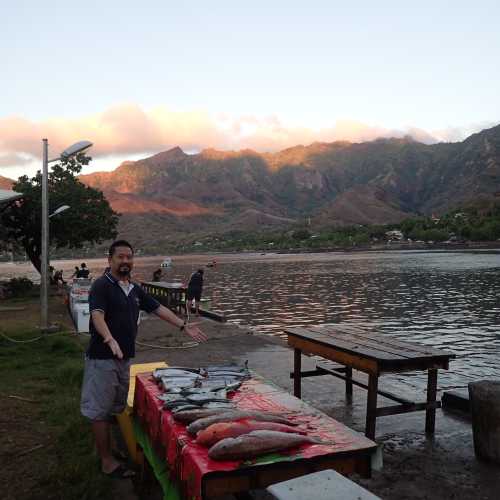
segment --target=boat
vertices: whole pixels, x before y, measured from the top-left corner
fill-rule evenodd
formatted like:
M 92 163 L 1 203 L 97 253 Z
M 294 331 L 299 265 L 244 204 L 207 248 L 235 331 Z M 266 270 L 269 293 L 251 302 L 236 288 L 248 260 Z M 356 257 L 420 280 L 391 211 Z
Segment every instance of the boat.
M 167 257 L 161 262 L 160 267 L 163 268 L 167 268 L 172 267 L 172 259 L 169 257 Z

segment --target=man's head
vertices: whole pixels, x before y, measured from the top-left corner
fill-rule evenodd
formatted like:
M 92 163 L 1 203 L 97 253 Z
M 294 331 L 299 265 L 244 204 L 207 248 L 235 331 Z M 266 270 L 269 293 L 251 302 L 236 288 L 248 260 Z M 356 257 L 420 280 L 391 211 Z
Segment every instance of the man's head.
M 197 270 L 198 273 L 202 275 L 204 274 L 204 269 L 201 268 Z
M 86 268 L 86 264 L 85 263 L 81 263 L 81 268 L 84 269 Z
M 134 254 L 132 246 L 125 240 L 118 240 L 113 242 L 109 248 L 108 259 L 111 271 L 114 274 L 123 277 L 128 277 L 133 267 L 133 260 Z

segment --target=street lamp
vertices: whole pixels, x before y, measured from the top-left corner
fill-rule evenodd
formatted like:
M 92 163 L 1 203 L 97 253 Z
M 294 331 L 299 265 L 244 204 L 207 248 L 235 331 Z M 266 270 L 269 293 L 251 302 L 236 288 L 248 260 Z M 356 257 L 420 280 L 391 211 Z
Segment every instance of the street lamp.
M 41 307 L 41 323 L 40 327 L 42 331 L 47 331 L 49 327 L 48 322 L 48 259 L 49 237 L 49 226 L 48 183 L 48 164 L 52 162 L 71 157 L 87 149 L 93 145 L 90 141 L 81 141 L 72 145 L 64 150 L 59 157 L 49 160 L 48 157 L 48 140 L 43 138 L 43 159 L 42 182 L 42 220 L 41 249 L 41 281 L 40 285 Z M 61 206 L 53 214 L 60 213 L 68 208 L 68 206 Z
M 61 213 L 70 208 L 71 207 L 67 205 L 63 205 L 59 207 L 53 212 L 53 213 L 48 216 L 49 218 L 49 219 L 56 215 L 60 214 Z

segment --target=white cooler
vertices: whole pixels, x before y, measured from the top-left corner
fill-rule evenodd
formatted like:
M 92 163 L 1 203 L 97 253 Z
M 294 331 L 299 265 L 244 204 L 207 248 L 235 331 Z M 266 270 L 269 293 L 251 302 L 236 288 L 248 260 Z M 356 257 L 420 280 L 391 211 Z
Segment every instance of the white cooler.
M 72 307 L 73 319 L 76 326 L 78 332 L 89 332 L 89 320 L 90 316 L 89 309 L 89 304 L 84 302 L 80 303 L 75 302 Z

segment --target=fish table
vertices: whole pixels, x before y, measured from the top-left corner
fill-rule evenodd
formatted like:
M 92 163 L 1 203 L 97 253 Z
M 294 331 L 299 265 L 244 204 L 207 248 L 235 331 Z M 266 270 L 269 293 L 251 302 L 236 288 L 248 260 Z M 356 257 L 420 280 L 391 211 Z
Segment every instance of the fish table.
M 433 434 L 435 429 L 435 412 L 442 404 L 436 400 L 438 368 L 448 369 L 450 359 L 456 358 L 453 353 L 404 341 L 349 325 L 324 325 L 326 326 L 288 328 L 284 331 L 288 337 L 288 345 L 294 348 L 294 370 L 292 376 L 294 380 L 294 396 L 301 398 L 301 377 L 306 376 L 313 376 L 329 374 L 345 380 L 346 384 L 346 394 L 352 398 L 352 384 L 368 389 L 365 435 L 371 439 L 375 439 L 376 418 L 383 416 L 425 410 L 426 414 L 426 433 Z M 378 378 L 385 373 L 411 372 L 411 371 L 428 370 L 427 402 L 417 403 L 378 388 Z M 301 354 L 317 355 L 341 365 L 330 368 L 318 364 L 315 371 L 301 372 Z M 352 378 L 353 368 L 368 374 L 368 386 Z M 400 403 L 393 406 L 377 407 L 377 394 Z
M 290 420 L 309 430 L 309 435 L 319 437 L 325 444 L 306 444 L 290 451 L 277 453 L 246 461 L 218 461 L 208 458 L 208 449 L 196 443 L 193 437 L 187 433 L 186 426 L 175 421 L 171 412 L 162 408 L 162 403 L 157 397 L 162 392 L 149 374 L 137 374 L 134 409 L 137 418 L 157 450 L 165 459 L 170 475 L 176 478 L 186 499 L 206 499 L 265 487 L 271 484 L 321 470 L 332 469 L 344 474 L 357 473 L 368 477 L 371 472 L 371 461 L 377 448 L 377 444 L 257 376 L 244 382 L 231 398 L 238 409 L 267 411 L 287 416 Z

